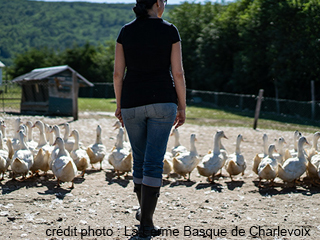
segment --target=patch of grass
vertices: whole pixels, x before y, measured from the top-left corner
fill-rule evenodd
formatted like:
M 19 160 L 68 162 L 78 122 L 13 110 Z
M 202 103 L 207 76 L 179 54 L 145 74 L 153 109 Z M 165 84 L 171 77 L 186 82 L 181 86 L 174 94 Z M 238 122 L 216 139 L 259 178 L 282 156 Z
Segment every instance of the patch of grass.
M 214 109 L 214 108 L 194 106 L 188 106 L 186 111 L 187 117 L 186 123 L 201 125 L 207 125 L 221 127 L 225 126 L 238 127 L 244 127 L 253 128 L 254 120 L 254 112 L 245 112 L 230 110 Z M 288 116 L 282 116 L 262 113 L 259 118 L 257 128 L 262 129 L 271 129 L 285 131 L 291 131 L 298 130 L 305 133 L 312 133 L 318 131 L 320 127 L 320 122 L 306 119 L 301 119 Z M 116 109 L 115 99 L 103 99 L 83 98 L 79 98 L 78 103 L 79 111 L 101 111 L 114 112 Z
M 0 86 L 0 91 L 2 91 L 1 98 L 21 98 L 21 86 L 20 86 L 17 84 L 8 84 L 7 86 L 3 85 Z
M 116 104 L 115 99 L 110 99 L 92 98 L 78 98 L 78 107 L 79 111 L 99 111 L 114 112 L 116 109 Z
M 224 110 L 205 107 L 193 106 L 188 106 L 186 114 L 187 114 L 187 122 L 189 123 L 201 125 L 228 126 L 253 128 L 254 122 L 254 112 L 230 110 Z M 312 120 L 299 118 L 290 116 L 285 116 L 268 113 L 261 113 L 257 123 L 257 128 L 262 129 L 271 129 L 285 131 L 293 131 L 298 130 L 302 132 L 307 132 L 311 133 L 314 132 L 319 131 L 320 126 L 320 122 Z

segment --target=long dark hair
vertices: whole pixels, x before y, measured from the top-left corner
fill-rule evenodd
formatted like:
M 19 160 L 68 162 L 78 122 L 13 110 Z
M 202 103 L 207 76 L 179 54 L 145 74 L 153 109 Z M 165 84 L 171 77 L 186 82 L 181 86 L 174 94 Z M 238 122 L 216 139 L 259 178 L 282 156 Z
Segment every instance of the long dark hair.
M 148 10 L 151 9 L 155 2 L 156 4 L 157 0 L 136 0 L 136 4 L 134 8 L 133 6 L 133 10 L 135 13 L 137 18 L 146 17 L 148 17 Z

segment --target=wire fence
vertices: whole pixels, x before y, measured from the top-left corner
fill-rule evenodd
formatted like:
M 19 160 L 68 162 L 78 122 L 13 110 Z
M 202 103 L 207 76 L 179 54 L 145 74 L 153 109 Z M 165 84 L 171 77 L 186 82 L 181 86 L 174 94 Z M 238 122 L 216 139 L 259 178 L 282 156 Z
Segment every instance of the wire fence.
M 115 98 L 114 92 L 113 83 L 103 83 L 97 82 L 92 84 L 94 84 L 94 86 L 92 87 L 83 87 L 79 89 L 79 97 L 88 98 Z
M 0 99 L 1 103 L 0 108 L 0 112 L 5 113 L 18 113 L 20 112 L 21 94 L 21 88 L 19 85 L 10 83 L 11 84 L 6 84 L 1 85 L 0 88 Z
M 233 109 L 241 111 L 255 111 L 257 100 L 257 95 L 239 94 L 234 94 L 221 92 L 205 91 L 193 90 L 187 89 L 187 100 L 189 104 L 195 104 L 199 105 L 223 108 Z M 320 101 L 311 102 L 313 101 L 299 101 L 283 99 L 280 99 L 265 97 L 262 99 L 261 110 L 262 113 L 269 113 L 281 115 L 286 116 L 290 116 L 307 119 L 314 119 L 312 120 L 320 119 Z
M 187 89 L 187 103 L 191 105 L 192 104 L 199 106 L 211 107 L 246 112 L 254 112 L 256 107 L 257 99 L 257 95 L 241 94 L 235 94 L 222 92 L 206 91 Z M 261 113 L 270 113 L 285 116 L 291 116 L 304 119 L 311 119 L 315 120 L 320 119 L 320 101 L 311 102 L 313 101 L 298 101 L 265 97 L 264 96 L 261 106 Z M 5 112 L 20 112 L 21 98 L 32 99 L 40 93 L 38 88 L 38 93 L 36 86 L 29 91 L 26 91 L 16 84 L 8 84 L 8 85 L 0 87 L 1 105 L 0 111 Z M 79 90 L 79 97 L 86 98 L 114 98 L 114 91 L 112 83 L 94 83 L 94 87 L 81 87 Z M 60 86 L 60 91 L 64 90 Z

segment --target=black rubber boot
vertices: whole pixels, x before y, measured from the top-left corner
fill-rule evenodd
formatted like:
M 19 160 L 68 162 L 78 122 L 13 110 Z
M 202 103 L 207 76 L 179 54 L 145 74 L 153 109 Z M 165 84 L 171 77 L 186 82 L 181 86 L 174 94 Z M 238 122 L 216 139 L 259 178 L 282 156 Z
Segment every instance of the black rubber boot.
M 134 183 L 134 192 L 136 193 L 140 208 L 139 206 L 139 208 L 136 213 L 136 218 L 139 222 L 141 218 L 141 188 L 142 184 L 138 184 Z
M 154 236 L 158 236 L 161 234 L 161 230 L 159 228 L 154 226 L 153 221 L 153 215 L 157 204 L 158 196 L 159 198 L 160 187 L 153 187 L 147 186 L 142 184 L 141 191 L 141 217 L 139 231 L 139 237 L 146 238 L 144 237 Z

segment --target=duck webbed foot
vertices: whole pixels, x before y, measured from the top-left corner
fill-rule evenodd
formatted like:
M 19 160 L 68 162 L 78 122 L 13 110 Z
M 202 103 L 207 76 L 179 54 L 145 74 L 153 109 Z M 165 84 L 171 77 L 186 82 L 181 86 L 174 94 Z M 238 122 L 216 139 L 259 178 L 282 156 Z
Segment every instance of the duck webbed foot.
M 74 180 L 72 180 L 72 184 L 70 188 L 70 189 L 74 189 Z
M 57 179 L 57 186 L 56 184 L 57 188 L 60 188 L 60 179 Z
M 231 174 L 230 173 L 230 177 L 231 181 L 235 181 L 234 180 Z
M 190 182 L 192 180 L 190 179 L 191 173 L 188 173 L 188 176 L 187 181 Z
M 259 180 L 258 187 L 261 188 L 262 188 L 261 182 L 261 178 L 259 178 Z

